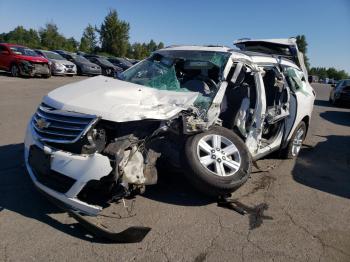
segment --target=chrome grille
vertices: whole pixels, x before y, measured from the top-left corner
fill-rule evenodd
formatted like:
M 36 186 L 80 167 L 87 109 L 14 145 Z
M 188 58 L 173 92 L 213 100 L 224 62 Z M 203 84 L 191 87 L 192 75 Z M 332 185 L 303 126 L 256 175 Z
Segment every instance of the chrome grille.
M 32 119 L 32 126 L 41 141 L 60 143 L 73 143 L 83 137 L 89 129 L 98 119 L 96 116 L 71 112 L 66 111 L 58 110 L 47 105 L 42 103 L 38 108 Z
M 73 65 L 67 65 L 66 63 L 65 67 L 68 68 L 73 68 L 75 66 Z

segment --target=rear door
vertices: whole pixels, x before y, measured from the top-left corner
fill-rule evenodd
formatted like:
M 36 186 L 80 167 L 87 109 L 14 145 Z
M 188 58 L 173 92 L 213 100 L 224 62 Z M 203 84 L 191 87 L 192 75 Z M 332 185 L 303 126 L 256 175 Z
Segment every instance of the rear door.
M 304 57 L 302 53 L 298 49 L 297 44 L 295 38 L 290 38 L 286 39 L 243 39 L 235 41 L 234 44 L 241 50 L 246 51 L 250 51 L 262 53 L 279 56 L 286 58 L 293 61 L 295 63 L 301 68 L 307 80 L 308 79 L 308 75 L 304 61 Z

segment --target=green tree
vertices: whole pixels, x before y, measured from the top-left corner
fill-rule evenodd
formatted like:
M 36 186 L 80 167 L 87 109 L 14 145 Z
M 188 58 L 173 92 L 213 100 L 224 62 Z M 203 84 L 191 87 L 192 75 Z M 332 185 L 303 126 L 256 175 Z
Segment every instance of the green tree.
M 79 42 L 75 39 L 72 37 L 71 37 L 67 39 L 66 40 L 63 48 L 66 50 L 74 52 L 77 51 L 79 44 Z
M 37 31 L 33 29 L 26 30 L 23 26 L 17 26 L 15 29 L 7 33 L 3 33 L 1 39 L 2 37 L 1 42 L 5 42 L 14 43 L 27 46 L 32 48 L 36 48 L 40 47 L 40 39 Z
M 52 23 L 47 23 L 43 29 L 42 27 L 39 31 L 41 46 L 46 49 L 50 49 L 52 50 L 59 49 L 63 49 L 69 51 L 76 51 L 79 44 L 73 37 L 66 39 L 63 35 L 59 33 L 57 25 L 51 22 Z
M 163 49 L 164 47 L 164 43 L 163 42 L 159 42 L 158 47 L 157 45 L 157 49 Z
M 296 38 L 296 40 L 299 51 L 303 53 L 304 57 L 305 66 L 309 72 L 310 67 L 309 58 L 307 57 L 307 53 L 308 43 L 307 43 L 305 35 L 298 35 Z
M 130 27 L 128 23 L 118 18 L 117 10 L 110 10 L 108 14 L 105 18 L 99 30 L 100 36 L 101 48 L 103 52 L 111 53 L 116 56 L 124 57 L 127 53 L 129 44 L 129 31 Z
M 42 27 L 39 31 L 41 41 L 41 45 L 45 48 L 50 49 L 60 49 L 64 47 L 65 45 L 66 39 L 58 32 L 58 28 L 56 24 L 52 23 L 47 23 L 43 29 Z
M 97 37 L 95 28 L 91 25 L 89 24 L 84 30 L 83 35 L 80 42 L 79 50 L 84 52 L 88 52 L 90 53 L 96 51 L 97 41 Z
M 159 49 L 164 48 L 164 45 L 161 41 L 158 45 L 154 40 L 152 40 L 148 43 L 139 43 L 137 42 L 131 45 L 129 45 L 127 55 L 129 58 L 142 59 L 146 58 L 147 57 L 153 52 Z
M 321 79 L 329 78 L 332 79 L 339 80 L 349 78 L 349 74 L 343 70 L 338 70 L 332 67 L 327 69 L 328 68 L 322 67 L 314 67 L 310 69 L 310 75 L 316 75 Z

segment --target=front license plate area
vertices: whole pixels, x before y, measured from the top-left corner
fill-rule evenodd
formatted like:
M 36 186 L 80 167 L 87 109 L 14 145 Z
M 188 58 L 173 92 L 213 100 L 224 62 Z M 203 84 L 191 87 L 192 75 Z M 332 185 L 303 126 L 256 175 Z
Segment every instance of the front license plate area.
M 40 148 L 37 146 L 33 145 L 30 147 L 29 154 L 29 163 L 32 168 L 38 177 L 39 176 L 48 176 L 50 173 L 50 163 L 51 155 L 47 154 Z

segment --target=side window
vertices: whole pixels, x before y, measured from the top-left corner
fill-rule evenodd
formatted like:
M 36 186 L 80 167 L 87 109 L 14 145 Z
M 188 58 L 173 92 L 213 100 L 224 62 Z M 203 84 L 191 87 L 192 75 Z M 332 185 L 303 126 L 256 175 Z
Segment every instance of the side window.
M 305 82 L 305 78 L 303 74 L 303 72 L 291 67 L 287 67 L 284 73 L 288 83 L 293 91 L 297 91 L 304 88 L 306 84 Z

